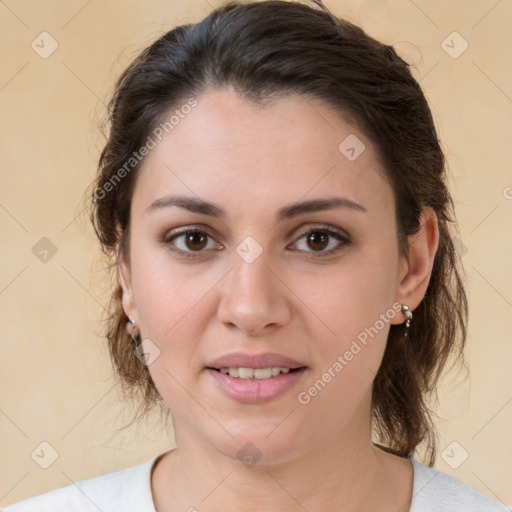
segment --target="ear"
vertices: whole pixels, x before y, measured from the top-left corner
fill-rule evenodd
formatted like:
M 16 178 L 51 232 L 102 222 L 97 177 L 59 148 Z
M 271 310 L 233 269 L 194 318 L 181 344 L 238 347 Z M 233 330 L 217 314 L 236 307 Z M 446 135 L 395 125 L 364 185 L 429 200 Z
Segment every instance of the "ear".
M 117 257 L 117 271 L 118 279 L 122 289 L 122 304 L 124 312 L 137 324 L 139 324 L 138 316 L 134 299 L 131 275 L 131 270 L 130 266 L 118 252 Z
M 435 257 L 438 248 L 439 240 L 438 220 L 435 212 L 430 206 L 423 209 L 420 221 L 420 228 L 419 232 L 409 237 L 409 253 L 407 257 L 404 257 L 400 271 L 398 288 L 397 289 L 396 300 L 401 304 L 407 305 L 412 313 L 416 309 L 423 299 L 429 284 Z M 394 323 L 401 323 L 405 320 L 399 314 Z

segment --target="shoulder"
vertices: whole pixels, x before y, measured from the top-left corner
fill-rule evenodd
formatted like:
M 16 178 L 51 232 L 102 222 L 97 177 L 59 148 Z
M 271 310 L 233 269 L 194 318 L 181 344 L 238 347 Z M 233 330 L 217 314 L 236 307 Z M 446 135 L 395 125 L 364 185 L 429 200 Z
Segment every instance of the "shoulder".
M 3 512 L 90 512 L 112 512 L 122 510 L 126 512 L 155 512 L 151 492 L 151 469 L 159 456 L 141 464 L 103 475 L 78 481 L 73 484 L 44 493 L 19 502 L 6 508 Z
M 461 481 L 449 475 L 424 465 L 411 458 L 414 469 L 413 497 L 410 512 L 424 512 L 432 510 L 439 512 L 510 512 L 509 508 L 503 504 L 488 497 Z

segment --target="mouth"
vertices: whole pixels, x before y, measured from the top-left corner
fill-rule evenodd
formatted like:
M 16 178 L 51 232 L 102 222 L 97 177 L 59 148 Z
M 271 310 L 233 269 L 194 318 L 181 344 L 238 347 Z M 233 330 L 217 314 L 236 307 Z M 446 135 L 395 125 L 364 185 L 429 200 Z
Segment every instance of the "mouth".
M 215 388 L 231 399 L 241 403 L 250 404 L 257 404 L 273 400 L 291 390 L 299 381 L 307 371 L 308 367 L 294 360 L 278 354 L 269 353 L 252 355 L 240 353 L 231 353 L 217 359 L 204 368 L 215 384 Z
M 305 367 L 292 368 L 282 367 L 252 368 L 240 367 L 231 367 L 227 368 L 207 368 L 235 378 L 249 380 L 255 379 L 258 380 L 262 380 L 271 379 L 283 374 L 291 373 L 305 369 Z

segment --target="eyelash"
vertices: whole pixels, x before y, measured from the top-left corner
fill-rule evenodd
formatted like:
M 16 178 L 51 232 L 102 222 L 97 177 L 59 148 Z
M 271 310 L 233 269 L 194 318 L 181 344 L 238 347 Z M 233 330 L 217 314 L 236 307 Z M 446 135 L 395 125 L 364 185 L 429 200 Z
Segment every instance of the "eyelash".
M 331 256 L 340 251 L 343 247 L 348 246 L 352 243 L 350 237 L 342 232 L 335 231 L 331 228 L 322 226 L 311 228 L 301 233 L 297 241 L 312 233 L 322 233 L 326 234 L 330 237 L 335 238 L 342 243 L 335 248 L 325 251 L 304 251 L 308 253 L 313 253 L 315 258 L 322 258 Z M 200 233 L 212 238 L 206 231 L 195 228 L 187 228 L 177 232 L 172 232 L 164 237 L 163 244 L 170 245 L 172 240 L 186 235 Z M 170 250 L 177 254 L 178 256 L 192 259 L 200 257 L 200 253 L 204 252 L 204 250 L 196 251 L 184 251 L 175 247 Z

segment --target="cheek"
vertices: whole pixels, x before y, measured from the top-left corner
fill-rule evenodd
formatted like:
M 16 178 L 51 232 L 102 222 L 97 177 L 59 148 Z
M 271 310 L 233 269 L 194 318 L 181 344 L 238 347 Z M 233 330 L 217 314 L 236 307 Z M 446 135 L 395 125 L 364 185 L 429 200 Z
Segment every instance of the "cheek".
M 311 297 L 311 304 L 317 305 L 315 311 L 335 334 L 324 329 L 325 336 L 313 335 L 318 363 L 315 370 L 305 384 L 299 391 L 298 402 L 305 407 L 310 417 L 319 417 L 329 410 L 334 424 L 339 425 L 351 417 L 366 395 L 370 395 L 372 386 L 382 360 L 391 323 L 397 312 L 393 307 L 390 291 L 390 280 L 382 277 L 381 273 L 372 274 L 365 268 L 366 272 L 355 271 L 349 275 L 344 275 L 325 284 L 323 291 Z
M 204 331 L 215 314 L 215 306 L 210 298 L 215 292 L 215 286 L 220 283 L 223 275 L 222 269 L 214 269 L 195 264 L 177 264 L 165 255 L 165 251 L 153 251 L 145 249 L 135 253 L 132 261 L 134 293 L 143 337 L 152 340 L 160 350 L 159 358 L 150 366 L 150 371 L 158 387 L 158 380 L 166 379 L 166 386 L 173 385 L 169 373 L 181 382 L 192 379 L 191 370 L 200 367 L 198 359 L 200 353 L 197 349 L 204 335 Z
M 309 335 L 315 342 L 315 348 L 320 364 L 308 384 L 316 387 L 311 390 L 314 395 L 321 388 L 323 398 L 317 401 L 316 407 L 323 403 L 328 404 L 331 399 L 348 407 L 357 404 L 362 395 L 370 388 L 382 360 L 391 323 L 398 313 L 398 307 L 394 302 L 396 281 L 395 276 L 396 272 L 397 252 L 391 244 L 373 247 L 369 250 L 358 252 L 351 262 L 347 259 L 338 271 L 332 270 L 324 278 L 308 281 L 303 280 L 298 295 L 307 298 L 306 302 L 311 308 L 316 317 L 321 319 L 322 323 L 314 322 L 318 328 L 310 330 Z M 323 387 L 330 388 L 324 392 Z
M 134 292 L 137 299 L 137 309 L 140 319 L 142 335 L 155 343 L 159 350 L 158 357 L 149 365 L 149 371 L 157 389 L 167 405 L 172 409 L 184 404 L 193 408 L 193 403 L 185 390 L 190 389 L 196 376 L 193 372 L 199 367 L 197 359 L 199 345 L 208 315 L 214 313 L 205 311 L 208 292 L 216 282 L 209 275 L 192 277 L 192 265 L 182 271 L 174 265 L 144 261 L 140 258 L 138 264 L 134 261 Z
M 157 246 L 151 247 L 155 243 L 141 238 L 141 243 L 134 247 L 132 261 L 134 294 L 141 325 L 141 329 L 146 337 L 153 337 L 157 340 L 164 340 L 186 325 L 190 328 L 200 309 L 200 302 L 219 278 L 211 272 L 196 264 L 182 264 L 173 262 L 172 257 L 166 250 Z
M 396 271 L 397 253 L 393 247 L 379 249 L 377 247 L 364 251 L 358 251 L 342 262 L 338 267 L 334 266 L 323 273 L 318 273 L 307 278 L 301 277 L 296 278 L 294 289 L 299 297 L 303 297 L 305 302 L 322 322 L 323 326 L 322 331 L 330 345 L 337 340 L 345 342 L 356 337 L 364 329 L 374 325 L 376 321 L 392 307 L 396 289 Z

